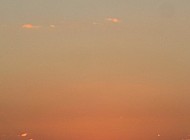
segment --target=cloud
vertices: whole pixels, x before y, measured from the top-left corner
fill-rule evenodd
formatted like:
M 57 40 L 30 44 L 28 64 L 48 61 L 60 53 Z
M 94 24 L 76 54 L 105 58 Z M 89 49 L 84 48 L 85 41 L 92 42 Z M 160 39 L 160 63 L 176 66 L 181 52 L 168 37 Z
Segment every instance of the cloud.
M 55 28 L 57 26 L 53 25 L 48 26 L 51 28 Z
M 24 137 L 25 137 L 29 134 L 26 133 L 23 133 L 19 136 Z
M 117 18 L 113 18 L 109 17 L 111 18 L 106 18 L 106 20 L 113 23 L 117 23 L 121 22 L 121 20 Z
M 103 23 L 97 22 L 92 22 L 93 25 L 101 25 Z
M 31 29 L 36 29 L 41 27 L 39 26 L 38 26 L 31 24 L 24 24 L 23 23 L 22 28 Z

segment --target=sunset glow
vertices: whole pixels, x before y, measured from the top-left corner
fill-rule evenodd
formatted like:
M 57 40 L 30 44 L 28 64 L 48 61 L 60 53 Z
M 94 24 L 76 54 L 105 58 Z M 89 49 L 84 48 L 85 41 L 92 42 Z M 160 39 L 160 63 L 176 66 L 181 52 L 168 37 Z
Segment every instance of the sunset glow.
M 0 140 L 190 140 L 190 42 L 190 0 L 73 0 L 0 0 L 0 122 Z

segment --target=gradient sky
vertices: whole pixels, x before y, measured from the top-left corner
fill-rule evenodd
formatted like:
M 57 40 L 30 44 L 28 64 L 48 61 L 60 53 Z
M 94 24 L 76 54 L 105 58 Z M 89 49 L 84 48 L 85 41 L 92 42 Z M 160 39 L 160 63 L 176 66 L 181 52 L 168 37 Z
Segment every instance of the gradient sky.
M 18 0 L 0 0 L 0 140 L 96 140 L 181 140 L 190 134 L 190 86 L 190 25 L 190 0 L 103 0 L 99 1 L 85 0 L 40 0 L 36 1 Z

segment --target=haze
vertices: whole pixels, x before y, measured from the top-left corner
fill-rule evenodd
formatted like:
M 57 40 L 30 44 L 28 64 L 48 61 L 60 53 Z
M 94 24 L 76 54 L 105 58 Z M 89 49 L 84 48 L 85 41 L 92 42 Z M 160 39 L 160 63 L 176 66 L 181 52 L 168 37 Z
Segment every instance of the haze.
M 41 0 L 37 1 L 15 0 L 0 0 L 0 140 L 98 140 L 178 140 L 187 139 L 190 134 L 190 101 L 189 103 L 190 95 L 190 46 L 190 0 L 103 0 L 99 1 L 85 0 Z

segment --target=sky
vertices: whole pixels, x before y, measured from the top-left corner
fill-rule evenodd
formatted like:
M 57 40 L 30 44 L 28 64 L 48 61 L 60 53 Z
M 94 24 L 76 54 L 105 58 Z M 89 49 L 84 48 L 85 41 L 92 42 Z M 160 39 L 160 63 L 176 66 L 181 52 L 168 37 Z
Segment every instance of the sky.
M 190 124 L 189 120 L 190 116 L 190 89 L 189 85 L 190 81 L 190 42 L 189 38 L 190 34 L 190 0 L 103 0 L 99 1 L 91 0 L 41 0 L 37 1 L 15 0 L 0 0 L 0 140 L 98 140 L 183 140 L 187 139 L 190 135 Z

